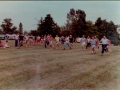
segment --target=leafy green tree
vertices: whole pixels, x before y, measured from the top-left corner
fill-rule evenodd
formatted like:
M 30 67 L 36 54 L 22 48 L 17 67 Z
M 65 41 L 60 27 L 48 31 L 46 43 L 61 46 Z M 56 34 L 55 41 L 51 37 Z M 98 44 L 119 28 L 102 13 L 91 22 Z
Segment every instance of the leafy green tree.
M 116 26 L 112 21 L 108 22 L 107 23 L 106 19 L 102 20 L 100 17 L 96 20 L 95 25 L 96 27 L 97 25 L 98 29 L 100 38 L 104 37 L 102 36 L 104 35 L 108 37 L 106 38 L 109 38 L 114 35 L 115 37 L 117 33 L 116 29 L 117 27 Z
M 42 18 L 38 24 L 38 28 L 37 29 L 40 35 L 47 34 L 51 34 L 54 38 L 57 33 L 59 36 L 60 32 L 60 27 L 56 24 L 58 23 L 55 23 L 53 19 L 49 13 L 45 18 L 44 21 Z
M 118 25 L 115 25 L 111 20 L 109 23 L 108 21 L 107 27 L 107 31 L 106 32 L 108 33 L 106 33 L 109 39 L 110 36 L 116 36 L 117 34 L 117 30 L 116 32 L 117 26 Z
M 102 20 L 100 16 L 96 21 L 95 24 L 96 27 L 97 25 L 99 33 L 99 37 L 102 38 L 105 34 L 106 36 L 106 30 L 107 24 L 106 20 Z
M 109 38 L 113 44 L 117 45 L 118 41 L 118 37 L 117 30 L 116 32 L 117 27 L 112 21 L 108 22 L 107 23 L 106 19 L 103 20 L 99 17 L 96 21 L 95 25 L 97 26 L 99 30 L 98 29 L 99 33 L 99 37 L 102 38 L 104 35 L 107 36 L 108 40 Z
M 35 35 L 33 36 L 39 35 L 38 30 L 32 30 L 31 29 L 30 34 Z
M 23 33 L 23 26 L 21 22 L 20 21 L 19 28 L 19 33 Z
M 12 19 L 11 18 L 8 18 L 4 19 L 4 20 L 1 25 L 2 29 L 3 29 L 3 33 L 6 33 L 11 34 L 15 32 L 17 28 L 16 26 L 13 26 Z
M 67 25 L 69 25 L 69 28 L 70 32 L 74 33 L 72 34 L 77 36 L 81 36 L 86 33 L 84 33 L 85 31 L 84 32 L 85 28 L 86 20 L 86 15 L 84 11 L 79 9 L 78 10 L 74 10 L 73 8 L 69 10 L 71 11 L 68 13 L 67 14 Z
M 92 36 L 97 36 L 99 39 L 99 36 L 98 27 L 93 24 L 92 21 L 86 21 L 86 26 L 85 35 Z
M 30 33 L 27 31 L 25 29 L 23 33 L 24 35 Z

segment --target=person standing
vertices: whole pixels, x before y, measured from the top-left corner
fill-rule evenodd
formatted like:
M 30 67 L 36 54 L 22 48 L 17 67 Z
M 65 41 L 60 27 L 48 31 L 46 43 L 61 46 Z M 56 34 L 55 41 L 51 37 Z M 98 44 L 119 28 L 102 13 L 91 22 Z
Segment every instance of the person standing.
M 5 36 L 5 41 L 8 41 L 9 39 L 9 37 L 7 33 Z
M 68 36 L 66 36 L 64 44 L 64 49 L 63 50 L 67 49 L 66 48 L 66 44 L 71 50 L 70 42 L 68 41 L 70 40 Z
M 71 34 L 69 38 L 70 44 L 70 45 L 73 49 L 73 41 L 74 41 L 72 36 Z
M 87 43 L 86 48 L 86 50 L 88 46 L 89 48 L 91 46 L 90 41 L 91 40 L 89 36 L 88 36 L 86 41 Z
M 99 39 L 95 36 L 94 35 L 96 42 L 97 40 L 96 47 L 97 48 L 99 49 Z
M 35 46 L 37 43 L 37 35 L 35 35 L 34 37 L 33 35 L 33 41 Z
M 108 52 L 110 50 L 108 49 L 111 43 L 111 42 L 108 38 L 107 45 L 105 51 Z
M 49 41 L 47 36 L 45 34 L 44 39 L 44 45 L 46 49 Z
M 82 47 L 82 50 L 84 50 L 84 47 L 86 43 L 86 39 L 84 35 L 83 35 L 80 42 Z
M 61 44 L 64 44 L 65 40 L 65 37 L 63 36 L 61 36 Z
M 27 33 L 24 37 L 24 39 L 26 47 L 28 47 L 29 35 Z
M 24 35 L 23 37 L 22 32 L 19 36 L 19 47 L 18 47 L 19 49 L 22 45 L 23 47 Z
M 91 40 L 90 41 L 90 42 L 92 49 L 92 53 L 96 53 L 95 49 L 97 41 L 93 36 Z
M 57 34 L 55 38 L 56 44 L 56 49 L 59 48 L 60 36 L 59 38 Z
M 41 45 L 43 45 L 44 41 L 44 37 L 45 36 L 41 35 L 40 42 Z
M 15 47 L 17 47 L 19 42 L 19 33 L 16 33 L 15 37 L 14 35 L 15 43 Z
M 52 35 L 50 35 L 49 40 L 49 45 L 52 50 L 53 47 L 53 39 Z
M 34 43 L 34 36 L 31 34 L 29 37 L 29 44 L 31 47 Z
M 37 39 L 36 43 L 37 41 L 37 45 L 40 45 L 40 38 L 41 38 L 38 34 Z
M 107 46 L 109 40 L 105 37 L 107 36 L 103 36 L 103 37 L 100 41 L 102 44 L 102 48 L 101 55 L 103 56 L 105 50 Z

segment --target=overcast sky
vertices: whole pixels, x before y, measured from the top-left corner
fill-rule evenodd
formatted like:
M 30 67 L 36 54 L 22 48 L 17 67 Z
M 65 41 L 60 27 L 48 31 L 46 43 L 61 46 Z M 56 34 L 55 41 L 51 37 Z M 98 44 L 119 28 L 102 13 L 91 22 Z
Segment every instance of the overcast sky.
M 56 23 L 60 26 L 64 25 L 66 23 L 67 17 L 66 17 L 72 7 L 73 8 L 76 10 L 80 9 L 84 11 L 85 11 L 86 15 L 86 20 L 90 20 L 94 22 L 96 21 L 98 17 L 101 17 L 101 19 L 106 19 L 109 23 L 109 21 L 113 21 L 116 25 L 120 24 L 120 1 L 0 1 L 0 25 L 2 24 L 3 20 L 3 19 L 7 18 L 11 18 L 12 20 L 12 22 L 18 29 L 20 21 L 23 25 L 23 29 L 29 31 L 29 30 L 33 30 L 37 28 L 37 25 L 34 25 L 38 23 L 37 19 L 38 20 L 40 20 L 41 17 L 45 18 L 47 14 L 51 14 L 55 22 Z

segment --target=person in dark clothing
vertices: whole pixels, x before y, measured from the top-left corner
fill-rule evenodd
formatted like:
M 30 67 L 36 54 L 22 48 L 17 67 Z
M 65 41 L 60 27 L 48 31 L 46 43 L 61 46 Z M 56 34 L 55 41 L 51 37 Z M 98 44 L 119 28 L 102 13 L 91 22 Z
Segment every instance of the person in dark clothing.
M 63 35 L 61 38 L 61 44 L 64 44 L 65 40 L 65 37 Z
M 19 43 L 18 44 L 19 40 L 19 33 L 16 33 L 15 37 L 14 35 L 15 43 L 15 47 L 17 47 Z
M 73 49 L 73 38 L 71 34 L 69 38 L 70 45 Z
M 107 36 L 103 36 L 103 37 L 100 41 L 102 44 L 102 48 L 101 55 L 103 56 L 105 50 L 109 41 L 106 37 Z
M 47 36 L 45 34 L 44 39 L 44 45 L 46 49 L 49 41 Z
M 19 47 L 17 48 L 19 48 L 24 45 L 23 44 L 24 37 L 21 33 L 19 36 Z
M 8 41 L 9 39 L 9 37 L 6 33 L 5 38 L 5 40 Z
M 91 39 L 88 35 L 86 43 L 87 45 L 86 44 L 86 49 L 89 47 L 91 47 L 90 41 Z

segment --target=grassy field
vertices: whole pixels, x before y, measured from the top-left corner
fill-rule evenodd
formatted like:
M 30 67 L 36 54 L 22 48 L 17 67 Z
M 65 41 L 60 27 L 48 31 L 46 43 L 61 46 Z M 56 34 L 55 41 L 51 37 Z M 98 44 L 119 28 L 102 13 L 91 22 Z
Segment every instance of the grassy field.
M 32 90 L 67 90 L 65 89 L 78 90 L 120 90 L 120 51 L 119 46 L 110 46 L 109 52 L 105 52 L 105 55 L 103 56 L 100 55 L 101 49 L 101 45 L 99 50 L 98 48 L 96 54 L 91 54 L 91 50 L 90 48 L 86 50 L 82 51 L 79 43 L 74 43 L 74 48 L 70 50 L 67 46 L 67 50 L 63 50 L 63 46 L 62 46 L 58 49 L 43 48 L 45 47 L 43 46 L 33 46 L 27 47 L 23 46 L 22 48 L 18 49 L 13 46 L 14 45 L 13 41 L 9 41 L 10 45 L 11 43 L 11 48 L 0 48 L 0 89 L 3 90 Z

